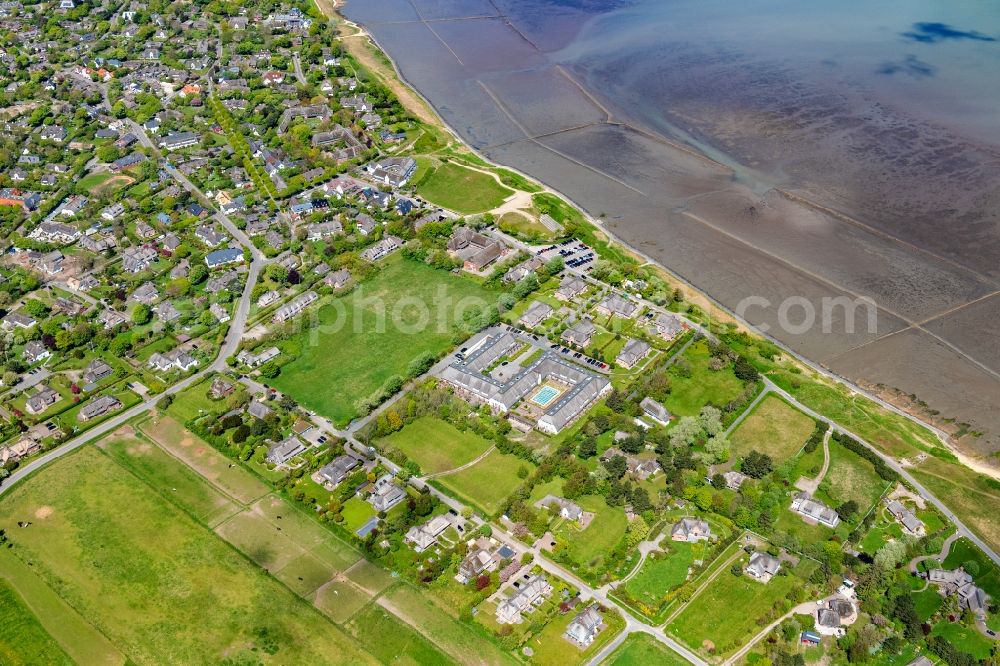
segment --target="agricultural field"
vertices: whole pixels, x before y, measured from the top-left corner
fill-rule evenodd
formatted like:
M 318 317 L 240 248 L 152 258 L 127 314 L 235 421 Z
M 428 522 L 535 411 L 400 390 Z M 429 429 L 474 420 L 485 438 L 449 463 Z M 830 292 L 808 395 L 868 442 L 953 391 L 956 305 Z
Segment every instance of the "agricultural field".
M 603 662 L 601 666 L 687 666 L 688 662 L 671 650 L 665 645 L 648 634 L 640 633 L 633 633 Z
M 378 605 L 370 605 L 354 616 L 345 629 L 361 643 L 369 646 L 375 658 L 382 664 L 403 665 L 443 664 L 449 662 L 447 656 L 429 640 L 406 625 L 393 615 Z
M 760 630 L 758 620 L 772 614 L 776 617 L 790 609 L 789 593 L 796 586 L 803 585 L 816 566 L 815 562 L 803 559 L 790 575 L 778 575 L 765 585 L 747 575 L 735 576 L 727 570 L 722 571 L 680 614 L 668 627 L 668 631 L 702 654 L 725 655 L 737 649 Z M 749 556 L 743 556 L 740 561 L 745 565 Z
M 210 527 L 214 526 L 237 511 L 236 504 L 207 483 L 187 466 L 141 435 L 137 434 L 129 427 L 123 427 L 98 444 L 113 460 L 155 488 L 170 488 L 170 499 L 198 521 Z
M 344 425 L 358 415 L 357 400 L 376 393 L 391 376 L 406 376 L 409 363 L 423 353 L 441 354 L 453 345 L 457 330 L 455 326 L 461 314 L 458 307 L 461 301 L 486 304 L 496 301 L 496 294 L 473 281 L 421 264 L 394 257 L 386 260 L 383 270 L 352 293 L 318 309 L 318 328 L 305 331 L 281 345 L 296 356 L 271 383 L 306 407 Z M 418 334 L 412 334 L 420 316 L 412 307 L 413 303 L 426 304 L 429 318 Z M 380 327 L 376 307 L 383 307 L 390 315 L 400 303 L 404 306 L 402 320 L 390 316 Z M 321 331 L 318 339 L 310 340 L 316 331 Z
M 937 496 L 947 498 L 948 507 L 967 525 L 995 549 L 1000 548 L 1000 522 L 995 517 L 1000 514 L 1000 490 L 996 489 L 994 480 L 975 473 L 960 465 L 951 464 L 933 457 L 928 457 L 911 470 L 917 479 Z
M 45 630 L 17 592 L 4 580 L 0 578 L 0 663 L 12 666 L 35 664 L 48 664 L 54 666 L 71 666 L 74 662 Z
M 670 368 L 669 373 L 672 391 L 663 403 L 672 414 L 679 416 L 696 416 L 703 406 L 710 403 L 717 406 L 722 406 L 739 397 L 744 389 L 743 382 L 735 376 L 731 366 L 715 372 L 708 366 L 711 358 L 706 340 L 701 340 L 692 344 Z M 690 370 L 689 376 L 682 369 L 680 360 L 685 361 Z
M 417 194 L 432 203 L 461 214 L 471 214 L 485 212 L 500 206 L 514 191 L 499 183 L 494 176 L 449 162 L 441 163 L 424 164 L 415 184 Z
M 468 625 L 457 622 L 452 618 L 447 609 L 442 608 L 428 597 L 407 585 L 399 585 L 380 597 L 379 603 L 405 622 L 425 635 L 434 636 L 435 643 L 458 663 L 505 664 L 513 664 L 517 661 L 502 650 L 484 635 Z
M 768 455 L 779 464 L 788 459 L 801 449 L 814 430 L 814 423 L 813 419 L 792 407 L 776 396 L 768 395 L 755 408 L 737 427 L 730 436 L 731 451 L 734 458 L 742 458 L 753 449 Z
M 418 463 L 424 474 L 434 474 L 454 469 L 470 462 L 489 450 L 492 444 L 474 432 L 468 431 L 462 432 L 448 422 L 432 417 L 422 417 L 408 424 L 402 429 L 390 435 L 379 442 L 380 448 L 391 447 L 399 450 L 412 460 Z
M 270 492 L 268 486 L 241 467 L 232 465 L 227 458 L 171 417 L 153 416 L 137 423 L 136 430 L 158 444 L 168 453 L 181 461 L 200 475 L 224 494 L 244 504 L 249 504 Z
M 260 660 L 267 663 L 326 662 L 334 658 L 345 663 L 363 663 L 371 659 L 317 612 L 230 549 L 207 530 L 95 448 L 84 448 L 48 467 L 44 472 L 14 489 L 0 501 L 4 529 L 21 520 L 31 520 L 31 528 L 17 531 L 14 552 L 21 561 L 31 560 L 35 573 L 58 589 L 61 596 L 136 663 L 219 661 L 223 658 Z M 198 626 L 198 631 L 177 631 L 178 627 Z
M 523 468 L 530 474 L 534 469 L 534 464 L 510 455 L 494 450 L 478 463 L 460 472 L 440 477 L 433 482 L 458 499 L 479 508 L 488 515 L 494 515 L 501 507 L 506 498 L 524 482 L 518 471 Z

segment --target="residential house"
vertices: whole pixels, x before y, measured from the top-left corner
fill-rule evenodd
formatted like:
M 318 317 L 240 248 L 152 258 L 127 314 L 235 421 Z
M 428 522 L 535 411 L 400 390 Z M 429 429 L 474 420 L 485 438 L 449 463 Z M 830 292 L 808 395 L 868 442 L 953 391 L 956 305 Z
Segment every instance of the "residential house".
M 23 352 L 23 356 L 28 365 L 33 364 L 45 359 L 51 357 L 51 353 L 44 345 L 37 341 L 31 341 L 27 343 Z
M 533 301 L 529 307 L 519 319 L 519 324 L 529 329 L 533 329 L 539 326 L 552 315 L 553 311 L 552 307 L 545 303 L 540 301 Z
M 122 313 L 109 309 L 105 309 L 99 316 L 99 320 L 105 329 L 110 329 L 128 322 L 127 317 Z
M 542 267 L 543 263 L 541 259 L 537 257 L 532 257 L 527 260 L 513 267 L 503 276 L 502 281 L 511 284 L 517 283 L 531 275 L 534 275 L 538 269 Z
M 348 285 L 351 279 L 351 273 L 346 269 L 341 269 L 325 276 L 323 281 L 325 285 L 329 286 L 335 289 L 340 289 Z
M 223 243 L 227 237 L 222 233 L 216 229 L 214 225 L 208 224 L 203 224 L 196 229 L 195 234 L 202 242 L 211 247 L 215 247 Z
M 151 282 L 145 282 L 131 294 L 130 299 L 131 300 L 147 305 L 153 304 L 157 299 L 159 295 L 155 285 Z
M 684 326 L 683 322 L 678 316 L 668 313 L 659 313 L 654 319 L 654 327 L 657 333 L 665 339 L 670 340 L 674 338 L 684 330 Z
M 634 318 L 638 313 L 640 308 L 636 303 L 623 297 L 617 293 L 613 293 L 608 296 L 596 306 L 595 311 L 604 316 L 615 316 L 628 319 Z
M 226 323 L 232 319 L 225 307 L 218 303 L 211 303 L 209 310 L 219 323 L 222 324 Z
M 237 360 L 251 368 L 256 368 L 263 364 L 276 358 L 280 355 L 280 350 L 276 347 L 272 346 L 256 354 L 250 352 L 246 350 L 240 352 L 237 356 Z
M 299 438 L 293 435 L 270 447 L 266 457 L 267 461 L 275 465 L 286 465 L 289 461 L 305 452 L 307 447 Z
M 738 491 L 742 485 L 749 477 L 735 470 L 731 470 L 724 473 L 723 475 L 727 488 L 734 491 Z
M 130 247 L 122 251 L 122 267 L 125 272 L 131 274 L 135 274 L 144 271 L 158 259 L 158 254 L 155 249 L 144 246 Z
M 28 398 L 26 402 L 26 408 L 29 413 L 35 415 L 40 414 L 59 401 L 60 397 L 58 393 L 50 387 L 40 384 L 35 394 Z
M 280 293 L 274 290 L 270 290 L 261 295 L 257 302 L 257 306 L 260 308 L 265 308 L 277 302 L 280 298 Z
M 122 407 L 122 403 L 114 396 L 106 395 L 91 400 L 82 408 L 78 414 L 78 420 L 85 421 L 94 419 L 116 410 Z
M 420 553 L 430 548 L 437 543 L 437 539 L 451 524 L 447 518 L 443 515 L 438 515 L 428 521 L 422 525 L 410 527 L 403 540 L 413 545 L 415 552 Z
M 304 293 L 277 309 L 272 317 L 274 321 L 280 323 L 288 321 L 293 318 L 304 310 L 318 299 L 316 292 L 310 290 Z
M 811 498 L 810 494 L 806 492 L 800 492 L 795 495 L 791 506 L 791 510 L 799 514 L 809 522 L 810 521 L 824 525 L 831 528 L 835 528 L 840 523 L 840 518 L 836 511 L 828 507 L 823 503 Z
M 616 364 L 624 368 L 629 369 L 634 367 L 649 354 L 651 348 L 649 344 L 642 340 L 636 339 L 629 339 L 618 354 L 616 358 Z
M 254 399 L 249 402 L 247 409 L 247 413 L 255 418 L 263 420 L 273 413 L 272 409 L 258 400 Z
M 584 648 L 592 644 L 596 637 L 604 626 L 604 620 L 596 605 L 591 605 L 577 615 L 569 624 L 564 634 L 567 639 Z
M 242 263 L 244 260 L 244 255 L 242 250 L 237 248 L 226 248 L 209 252 L 205 257 L 205 262 L 209 269 L 213 269 L 233 263 Z
M 318 475 L 323 481 L 328 488 L 332 489 L 342 482 L 357 468 L 361 466 L 361 461 L 357 458 L 347 453 L 336 458 L 319 470 Z
M 98 358 L 90 362 L 86 368 L 83 375 L 83 381 L 87 384 L 94 384 L 112 375 L 114 371 L 110 365 L 102 359 Z
M 369 503 L 379 512 L 386 512 L 405 499 L 406 495 L 404 490 L 395 484 L 393 474 L 386 474 L 376 481 L 374 488 L 368 499 Z
M 158 320 L 166 324 L 172 323 L 181 317 L 181 313 L 171 301 L 163 301 L 152 307 L 152 309 L 154 314 Z
M 570 301 L 581 295 L 587 289 L 587 283 L 582 279 L 575 277 L 568 277 L 562 281 L 559 287 L 554 293 L 554 297 L 562 301 Z
M 661 404 L 655 400 L 647 396 L 640 401 L 640 407 L 645 415 L 660 424 L 665 426 L 669 423 L 672 417 L 668 410 Z
M 586 348 L 590 343 L 596 331 L 596 327 L 590 319 L 582 318 L 575 323 L 562 334 L 561 339 L 564 343 L 582 348 Z
M 174 369 L 184 372 L 189 370 L 197 365 L 197 360 L 192 356 L 189 353 L 175 349 L 165 354 L 155 353 L 149 358 L 148 365 L 158 371 L 163 372 Z
M 908 533 L 914 536 L 920 536 L 924 534 L 925 530 L 924 525 L 920 519 L 907 507 L 897 500 L 893 499 L 887 499 L 887 509 L 901 524 Z
M 235 390 L 234 384 L 223 377 L 219 376 L 214 378 L 209 391 L 209 397 L 214 400 L 220 400 L 232 394 Z
M 101 211 L 101 217 L 108 221 L 113 221 L 122 216 L 126 211 L 125 206 L 119 202 L 108 206 Z
M 365 170 L 375 181 L 393 188 L 400 188 L 410 179 L 417 169 L 417 162 L 411 157 L 390 157 L 365 165 Z
M 338 219 L 324 222 L 311 224 L 307 225 L 307 240 L 314 241 L 318 241 L 331 236 L 342 234 L 344 230 L 342 224 Z
M 960 567 L 954 570 L 934 569 L 928 571 L 927 578 L 929 582 L 937 586 L 940 592 L 946 596 L 954 595 L 958 597 L 959 607 L 963 609 L 969 609 L 980 618 L 985 617 L 988 596 L 983 589 L 975 585 L 973 576 Z
M 193 146 L 198 144 L 200 140 L 199 134 L 192 132 L 173 132 L 160 139 L 158 146 L 169 151 L 173 151 Z
M 5 330 L 12 330 L 16 328 L 24 330 L 29 329 L 37 323 L 35 319 L 27 315 L 13 312 L 6 315 L 2 320 L 2 328 Z
M 748 564 L 745 569 L 746 573 L 756 579 L 765 583 L 769 581 L 780 570 L 780 559 L 767 553 L 754 552 L 751 556 Z
M 694 518 L 683 518 L 672 526 L 671 533 L 671 538 L 675 541 L 691 542 L 706 541 L 712 537 L 711 528 L 707 521 Z
M 530 577 L 526 576 L 516 593 L 498 605 L 496 612 L 496 619 L 499 624 L 518 624 L 522 622 L 522 613 L 526 612 L 552 592 L 553 587 L 541 573 Z
M 458 227 L 454 231 L 452 236 L 447 245 L 448 250 L 463 261 L 465 270 L 479 272 L 488 266 L 506 253 L 507 249 L 503 243 L 478 232 L 468 227 Z
M 392 235 L 388 235 L 376 244 L 365 249 L 360 256 L 371 263 L 379 260 L 402 247 L 404 242 L 399 237 Z
M 465 584 L 483 573 L 495 570 L 501 561 L 514 557 L 515 551 L 505 544 L 496 549 L 496 540 L 483 537 L 469 541 L 467 555 L 460 564 L 455 579 L 461 584 Z

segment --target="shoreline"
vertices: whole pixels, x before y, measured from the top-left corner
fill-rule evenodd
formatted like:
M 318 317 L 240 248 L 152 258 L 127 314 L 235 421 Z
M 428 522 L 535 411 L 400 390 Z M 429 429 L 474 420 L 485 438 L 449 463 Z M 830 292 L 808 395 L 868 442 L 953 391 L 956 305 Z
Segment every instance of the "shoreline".
M 346 18 L 340 13 L 344 0 L 315 0 L 317 9 L 329 19 L 354 29 L 354 34 L 342 35 L 342 39 L 366 39 L 371 47 L 388 62 L 397 83 L 418 101 L 433 117 L 437 126 L 449 135 L 466 150 L 493 167 L 509 170 L 541 187 L 544 191 L 560 198 L 582 213 L 585 220 L 610 242 L 684 288 L 686 300 L 701 308 L 711 320 L 736 324 L 739 328 L 766 340 L 779 348 L 783 354 L 808 370 L 871 401 L 880 407 L 908 420 L 932 433 L 942 446 L 958 459 L 958 463 L 976 473 L 1000 480 L 1000 470 L 985 464 L 957 447 L 950 434 L 938 426 L 880 397 L 869 390 L 803 356 L 769 334 L 762 332 L 727 308 L 715 298 L 694 286 L 688 278 L 668 268 L 653 258 L 624 241 L 587 210 L 567 195 L 535 177 L 515 167 L 495 163 L 466 142 L 443 118 L 432 102 L 403 75 L 394 58 L 385 50 L 372 33 L 359 24 Z M 715 163 L 711 158 L 699 154 L 700 158 Z M 329 12 L 324 11 L 323 5 L 329 5 Z

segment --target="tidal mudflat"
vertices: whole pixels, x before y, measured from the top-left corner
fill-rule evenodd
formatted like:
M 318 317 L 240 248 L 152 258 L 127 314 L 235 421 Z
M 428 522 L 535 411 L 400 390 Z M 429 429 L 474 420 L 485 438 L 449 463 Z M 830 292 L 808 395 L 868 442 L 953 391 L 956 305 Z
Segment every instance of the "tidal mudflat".
M 349 0 L 344 14 L 365 26 L 413 84 L 464 139 L 492 160 L 523 170 L 573 199 L 624 241 L 657 261 L 802 354 L 864 386 L 886 385 L 915 395 L 943 413 L 986 433 L 969 444 L 982 454 L 1000 450 L 1000 335 L 1000 135 L 1000 90 L 993 83 L 1000 64 L 1000 18 L 987 1 L 916 7 L 902 0 L 874 4 L 855 0 L 803 4 L 782 0 L 757 0 L 737 6 L 719 1 L 468 0 Z M 801 310 L 835 299 L 872 299 L 877 317 L 875 327 L 858 311 L 852 331 L 842 311 L 799 328 Z M 777 309 L 790 296 L 810 305 L 789 309 L 784 328 Z

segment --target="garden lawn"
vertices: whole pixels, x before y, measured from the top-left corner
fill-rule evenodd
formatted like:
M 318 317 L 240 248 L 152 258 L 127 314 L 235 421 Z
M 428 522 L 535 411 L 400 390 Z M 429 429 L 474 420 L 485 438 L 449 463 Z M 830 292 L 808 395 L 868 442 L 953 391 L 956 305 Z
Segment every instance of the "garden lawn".
M 377 515 L 371 504 L 358 497 L 352 497 L 343 504 L 342 511 L 344 518 L 344 525 L 350 530 L 352 534 L 363 526 L 372 518 Z
M 731 451 L 734 458 L 742 458 L 752 450 L 767 454 L 779 465 L 800 450 L 814 430 L 814 423 L 813 419 L 792 407 L 776 396 L 769 395 L 744 419 L 730 436 Z
M 943 604 L 943 598 L 938 592 L 936 586 L 931 586 L 922 591 L 914 593 L 913 597 L 917 614 L 922 622 L 926 622 Z
M 953 623 L 945 620 L 935 625 L 931 633 L 945 638 L 958 649 L 973 655 L 978 661 L 990 657 L 993 641 L 983 635 L 974 627 L 969 627 L 957 622 Z
M 432 417 L 421 417 L 380 441 L 380 445 L 396 448 L 412 460 L 418 463 L 424 474 L 434 474 L 457 468 L 472 461 L 490 448 L 493 444 L 472 431 L 461 431 L 448 422 Z
M 670 368 L 669 373 L 672 390 L 664 403 L 670 412 L 679 416 L 696 416 L 703 406 L 710 403 L 720 408 L 740 396 L 743 390 L 743 383 L 734 374 L 731 366 L 718 371 L 710 370 L 708 366 L 711 358 L 706 340 L 702 340 L 692 344 Z M 681 358 L 686 360 L 691 370 L 690 376 L 686 378 L 677 365 Z
M 776 576 L 766 584 L 759 583 L 746 575 L 735 577 L 727 570 L 722 572 L 701 593 L 668 627 L 669 631 L 683 640 L 687 645 L 707 655 L 708 642 L 714 644 L 714 655 L 725 655 L 737 649 L 760 630 L 758 620 L 766 615 L 777 605 L 780 609 L 779 615 L 787 610 L 786 601 L 790 591 L 794 586 L 803 582 L 815 567 L 815 562 L 803 559 L 795 572 L 799 575 Z M 746 557 L 740 562 L 746 565 Z
M 462 214 L 482 213 L 498 207 L 504 200 L 512 195 L 514 191 L 502 185 L 491 175 L 460 166 L 453 163 L 442 163 L 435 166 L 430 166 L 416 184 L 416 193 L 430 202 Z
M 372 660 L 332 623 L 254 566 L 139 480 L 93 448 L 83 448 L 61 459 L 13 490 L 0 501 L 1 526 L 9 533 L 18 520 L 31 520 L 31 529 L 16 530 L 15 553 L 21 561 L 31 561 L 36 574 L 57 588 L 61 596 L 137 664 L 220 662 L 225 659 L 271 663 L 364 663 Z
M 69 666 L 74 663 L 58 644 L 45 630 L 17 592 L 4 580 L 0 578 L 0 663 L 11 666 L 35 664 L 46 664 L 54 666 L 65 665 Z
M 592 644 L 583 649 L 567 640 L 564 635 L 569 625 L 580 611 L 585 609 L 587 605 L 580 605 L 573 611 L 563 614 L 556 614 L 537 635 L 532 638 L 527 644 L 534 652 L 531 662 L 540 666 L 568 666 L 589 663 L 592 657 L 603 649 L 623 629 L 623 621 L 614 609 L 603 613 L 607 626 L 598 634 Z
M 633 633 L 603 662 L 601 666 L 687 666 L 688 662 L 672 651 L 664 644 L 647 634 L 641 633 Z
M 531 463 L 511 455 L 494 450 L 478 463 L 460 472 L 440 477 L 434 481 L 459 500 L 473 505 L 491 516 L 495 514 L 509 495 L 524 482 L 518 475 L 518 470 L 523 466 L 530 473 L 534 471 L 535 466 Z
M 976 585 L 982 588 L 994 599 L 1000 598 L 1000 571 L 986 555 L 965 538 L 961 538 L 953 542 L 943 566 L 946 570 L 965 566 L 969 563 L 976 563 L 969 569 L 977 569 L 974 574 Z
M 687 578 L 689 569 L 694 559 L 691 544 L 683 542 L 671 542 L 665 544 L 671 551 L 663 556 L 649 556 L 638 573 L 626 582 L 625 589 L 631 596 L 655 607 L 668 592 L 684 583 Z
M 462 301 L 485 304 L 496 302 L 497 293 L 482 287 L 474 281 L 397 256 L 386 261 L 382 271 L 350 294 L 318 309 L 318 327 L 305 331 L 280 345 L 298 356 L 281 368 L 281 374 L 270 382 L 278 389 L 296 399 L 299 403 L 344 425 L 359 415 L 356 402 L 374 393 L 392 376 L 406 376 L 410 361 L 424 353 L 442 354 L 452 347 L 457 331 L 455 324 L 461 313 L 456 307 Z M 427 326 L 419 327 L 412 303 L 425 304 L 430 315 Z M 383 307 L 390 316 L 402 301 L 403 317 L 387 316 L 380 327 L 376 308 Z

